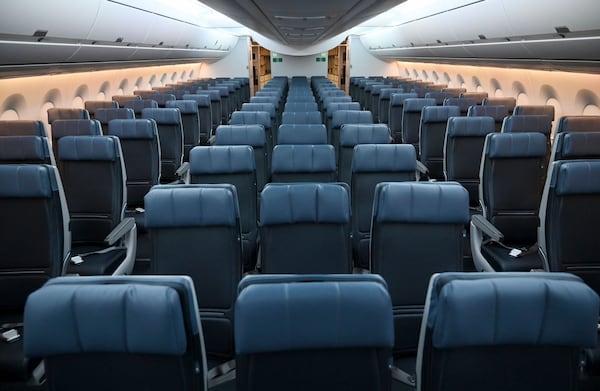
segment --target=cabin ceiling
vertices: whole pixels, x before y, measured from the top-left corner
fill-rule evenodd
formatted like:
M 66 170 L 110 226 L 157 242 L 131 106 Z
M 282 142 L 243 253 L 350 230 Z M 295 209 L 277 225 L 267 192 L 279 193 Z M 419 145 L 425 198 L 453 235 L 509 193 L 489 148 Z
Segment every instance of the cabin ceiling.
M 406 0 L 297 0 L 293 1 L 285 0 L 198 0 L 201 2 L 266 37 L 286 45 L 295 46 L 309 46 L 342 33 L 371 18 L 396 6 Z

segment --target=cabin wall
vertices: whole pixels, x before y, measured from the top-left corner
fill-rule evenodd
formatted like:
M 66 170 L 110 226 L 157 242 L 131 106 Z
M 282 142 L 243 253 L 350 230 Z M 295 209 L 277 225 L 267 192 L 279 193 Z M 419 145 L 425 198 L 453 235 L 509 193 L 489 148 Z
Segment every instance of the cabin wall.
M 487 91 L 490 97 L 516 97 L 518 105 L 551 105 L 555 107 L 555 118 L 565 115 L 600 115 L 600 74 L 508 68 L 409 62 L 396 61 L 397 72 L 391 75 L 434 82 L 438 84 L 446 84 L 450 87 L 462 87 L 470 91 Z
M 286 76 L 290 77 L 295 76 L 304 76 L 308 77 L 315 76 L 327 76 L 327 62 L 317 61 L 317 58 L 327 58 L 327 54 L 322 55 L 321 53 L 305 56 L 293 56 L 278 54 L 277 57 L 281 58 L 281 62 L 272 62 L 271 67 L 272 77 L 282 76 Z
M 350 71 L 350 77 L 357 76 L 370 76 L 395 75 L 397 71 L 393 63 L 384 61 L 374 56 L 364 46 L 359 36 L 354 36 L 352 35 L 348 37 L 349 47 Z
M 247 37 L 240 37 L 235 47 L 231 50 L 229 54 L 218 61 L 203 65 L 201 73 L 201 77 L 205 78 L 226 77 L 249 77 L 249 71 L 248 66 L 250 59 L 250 37 L 246 36 Z
M 86 100 L 111 100 L 112 95 L 128 95 L 139 89 L 147 90 L 156 87 L 187 80 L 200 78 L 203 63 L 191 63 L 189 64 L 134 68 L 87 72 L 4 79 L 0 79 L 0 120 L 12 120 L 16 119 L 41 120 L 47 123 L 47 109 L 54 107 L 62 107 L 83 108 Z

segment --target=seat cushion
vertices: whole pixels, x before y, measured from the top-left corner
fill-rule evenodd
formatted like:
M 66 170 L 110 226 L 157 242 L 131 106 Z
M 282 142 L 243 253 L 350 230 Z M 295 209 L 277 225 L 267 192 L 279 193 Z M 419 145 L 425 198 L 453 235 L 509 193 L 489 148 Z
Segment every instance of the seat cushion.
M 106 252 L 100 252 L 83 256 L 84 262 L 79 264 L 70 263 L 66 272 L 70 274 L 89 275 L 111 275 L 125 258 L 126 254 L 126 247 L 116 247 Z M 91 252 L 101 251 L 106 247 L 102 246 L 95 246 L 84 245 L 80 246 L 74 246 L 70 255 L 75 256 L 79 254 L 87 254 Z
M 509 271 L 514 272 L 527 272 L 533 269 L 542 269 L 543 267 L 542 261 L 537 251 L 532 251 L 526 254 L 516 258 L 509 255 L 510 250 L 496 243 L 492 242 L 482 245 L 481 251 L 483 255 L 489 262 L 493 269 L 499 272 L 505 272 Z M 509 246 L 508 247 L 520 248 L 524 246 Z

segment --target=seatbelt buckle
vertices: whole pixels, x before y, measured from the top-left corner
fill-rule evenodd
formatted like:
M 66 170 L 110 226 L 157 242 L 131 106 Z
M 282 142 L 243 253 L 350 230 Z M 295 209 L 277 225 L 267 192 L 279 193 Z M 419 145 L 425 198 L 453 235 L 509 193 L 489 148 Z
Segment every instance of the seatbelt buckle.
M 20 335 L 16 329 L 12 329 L 5 331 L 0 334 L 3 341 L 9 343 L 11 343 L 17 341 L 20 337 Z
M 513 249 L 510 250 L 509 255 L 510 256 L 516 258 L 520 256 L 523 252 L 522 250 L 513 248 Z
M 75 257 L 71 257 L 71 262 L 76 265 L 78 265 L 84 262 L 83 258 L 80 256 L 73 256 Z

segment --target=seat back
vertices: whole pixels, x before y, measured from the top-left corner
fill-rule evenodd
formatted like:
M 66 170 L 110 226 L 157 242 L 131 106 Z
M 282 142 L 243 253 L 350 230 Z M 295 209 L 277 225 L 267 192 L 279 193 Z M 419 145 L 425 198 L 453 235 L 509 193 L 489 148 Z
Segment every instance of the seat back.
M 189 161 L 189 152 L 194 147 L 200 145 L 201 141 L 199 108 L 197 102 L 194 100 L 174 100 L 166 102 L 165 108 L 173 108 L 179 110 L 181 117 L 183 133 L 183 161 Z M 208 139 L 205 133 L 205 141 Z
M 444 170 L 445 180 L 450 181 L 457 181 L 466 188 L 469 194 L 469 203 L 471 207 L 479 207 L 479 174 L 483 148 L 486 136 L 495 131 L 494 119 L 490 117 L 451 117 L 447 123 L 447 128 L 444 145 Z
M 135 94 L 133 95 L 115 95 L 111 97 L 111 100 L 117 102 L 120 108 L 121 107 L 128 107 L 126 103 L 133 100 L 141 100 L 142 96 Z
M 113 100 L 109 101 L 105 101 L 99 100 L 101 101 L 86 101 L 84 105 L 85 108 L 88 112 L 90 116 L 90 119 L 95 119 L 95 114 L 96 110 L 100 109 L 111 108 L 116 108 L 120 107 L 118 102 Z
M 159 184 L 160 178 L 160 147 L 157 126 L 154 120 L 148 119 L 118 119 L 110 121 L 108 129 L 108 134 L 119 138 L 123 154 L 127 177 L 127 205 L 129 209 L 142 208 L 144 204 L 144 196 L 149 191 L 152 186 Z
M 444 102 L 445 99 L 450 98 L 458 98 L 459 94 L 457 94 L 450 92 L 434 91 L 436 92 L 428 92 L 425 94 L 425 98 L 431 98 L 435 99 L 437 107 L 438 106 L 442 106 Z
M 55 159 L 53 154 L 47 137 L 33 136 L 4 136 L 0 138 L 0 164 L 41 164 L 56 165 Z
M 279 126 L 277 138 L 279 145 L 288 144 L 309 144 L 313 145 L 318 144 L 328 144 L 327 137 L 327 130 L 324 124 L 283 124 Z
M 137 119 L 141 118 L 143 109 L 146 108 L 158 108 L 158 105 L 156 101 L 152 99 L 137 99 L 133 100 L 129 100 L 125 101 L 123 107 L 128 108 L 133 110 Z
M 225 183 L 234 185 L 237 191 L 237 197 L 239 204 L 243 249 L 244 263 L 247 269 L 252 267 L 256 264 L 257 220 L 257 193 L 255 159 L 252 147 L 245 145 L 236 145 L 232 146 L 203 146 L 192 149 L 190 156 L 190 184 L 214 184 Z
M 152 273 L 162 275 L 189 275 L 194 282 L 207 354 L 221 358 L 233 358 L 233 306 L 235 301 L 237 285 L 241 276 L 242 252 L 239 211 L 235 186 L 222 184 L 218 185 L 164 185 L 155 187 L 145 196 L 146 223 L 151 235 L 153 251 L 152 266 Z
M 345 183 L 350 184 L 350 180 L 351 176 L 353 155 L 355 146 L 361 144 L 388 144 L 392 141 L 388 126 L 384 124 L 345 124 L 341 126 L 340 135 L 340 145 L 337 157 L 338 161 L 338 180 Z
M 355 146 L 352 158 L 351 193 L 354 265 L 364 269 L 370 269 L 369 256 L 369 249 L 371 225 L 371 219 L 373 207 L 373 198 L 376 185 L 381 182 L 416 181 L 416 154 L 412 145 L 400 144 L 364 144 Z
M 381 89 L 379 96 L 379 122 L 382 123 L 389 124 L 389 119 L 390 103 L 391 95 L 395 93 L 402 93 L 405 91 L 401 88 L 389 88 L 392 86 L 388 86 Z
M 119 139 L 113 136 L 64 136 L 58 142 L 60 164 L 59 169 L 66 196 L 71 222 L 72 242 L 74 246 L 103 244 L 105 238 L 118 223 L 123 219 L 126 202 L 126 186 L 125 169 Z
M 142 119 L 152 119 L 156 122 L 159 135 L 161 154 L 161 183 L 168 183 L 177 180 L 176 172 L 183 162 L 184 141 L 182 121 L 181 115 L 179 109 L 169 108 L 160 109 L 147 108 L 142 110 Z
M 467 116 L 477 117 L 484 116 L 492 117 L 495 122 L 495 132 L 501 132 L 503 122 L 506 117 L 509 116 L 509 108 L 505 106 L 501 105 L 474 105 L 469 108 L 467 112 Z
M 419 134 L 421 117 L 421 113 L 424 107 L 429 106 L 436 106 L 435 99 L 417 98 L 404 99 L 403 105 L 402 122 L 402 143 L 413 144 L 418 154 L 419 152 Z
M 519 105 L 514 107 L 513 115 L 545 115 L 551 118 L 552 122 L 555 118 L 555 110 L 554 106 L 550 105 Z
M 391 355 L 390 349 L 393 342 L 393 329 L 391 304 L 383 279 L 374 275 L 339 275 L 330 276 L 247 276 L 240 284 L 238 299 L 236 303 L 235 318 L 237 386 L 239 390 L 255 390 L 286 389 L 292 384 L 300 389 L 320 390 L 390 390 L 391 378 L 388 366 Z
M 103 134 L 101 125 L 98 120 L 88 120 L 85 119 L 81 120 L 56 120 L 52 126 L 52 149 L 58 165 L 61 165 L 58 146 L 59 139 L 65 136 L 100 136 Z
M 546 139 L 542 133 L 494 133 L 487 136 L 485 141 L 480 172 L 480 184 L 479 193 L 480 201 L 485 217 L 504 234 L 504 240 L 506 244 L 529 245 L 537 241 L 537 228 L 539 223 L 538 212 L 545 179 L 546 169 L 544 162 L 546 154 Z
M 463 246 L 463 233 L 465 224 L 469 221 L 468 194 L 464 188 L 455 182 L 401 182 L 399 183 L 381 183 L 376 186 L 373 205 L 371 240 L 371 272 L 382 276 L 387 282 L 394 309 L 395 335 L 394 349 L 398 352 L 414 352 L 417 348 L 427 286 L 430 276 L 437 272 L 462 270 Z
M 57 169 L 50 165 L 37 165 L 1 164 L 0 169 L 0 209 L 2 217 L 0 223 L 0 313 L 4 319 L 21 319 L 26 299 L 29 294 L 44 284 L 48 279 L 61 274 L 70 250 L 69 216 L 64 194 Z
M 557 128 L 557 133 L 566 132 L 589 132 L 600 131 L 600 116 L 564 116 L 560 118 Z
M 552 118 L 546 115 L 512 115 L 507 117 L 506 117 L 502 124 L 502 132 L 538 132 L 544 134 L 546 138 L 547 155 L 546 162 L 546 166 L 548 166 L 548 162 L 550 158 L 552 146 L 551 144 Z
M 243 103 L 240 111 L 247 111 L 251 112 L 264 111 L 268 112 L 271 120 L 271 128 L 277 127 L 279 123 L 276 109 L 275 104 L 270 102 L 258 103 Z
M 580 356 L 583 347 L 595 347 L 597 340 L 598 296 L 575 276 L 561 273 L 442 273 L 433 276 L 429 285 L 417 360 L 417 389 L 421 391 L 447 389 L 500 391 L 504 390 L 577 390 L 580 373 Z M 541 370 L 545 376 L 538 376 Z
M 205 90 L 197 90 L 196 93 L 209 95 L 210 99 L 211 111 L 212 125 L 212 129 L 216 129 L 217 126 L 221 124 L 222 117 L 221 114 L 222 109 L 221 106 L 221 96 L 219 90 L 210 89 Z
M 336 172 L 335 153 L 333 147 L 327 144 L 321 144 L 319 145 L 276 145 L 273 151 L 273 160 L 272 165 L 271 182 L 331 182 L 335 181 L 337 177 Z
M 314 102 L 314 98 L 310 95 L 307 102 L 300 102 L 293 99 L 290 101 L 291 97 L 288 96 L 288 100 L 284 107 L 284 112 L 297 112 L 314 111 L 318 111 L 318 106 L 316 102 Z
M 428 169 L 428 174 L 430 178 L 438 180 L 444 180 L 444 172 L 443 168 L 444 154 L 444 143 L 447 125 L 449 119 L 460 115 L 460 109 L 456 106 L 425 106 L 422 110 L 419 133 L 417 142 L 419 149 L 419 159 Z
M 596 293 L 600 293 L 600 276 L 597 252 L 600 247 L 596 235 L 597 219 L 600 215 L 600 189 L 598 185 L 600 178 L 600 160 L 588 160 L 584 158 L 580 160 L 569 160 L 555 161 L 552 165 L 540 209 L 540 226 L 538 240 L 541 254 L 544 260 L 546 269 L 553 272 L 562 271 L 579 275 Z M 595 137 L 594 145 L 598 147 L 598 137 L 600 133 L 589 133 Z M 571 145 L 570 149 L 574 152 L 576 144 L 567 139 L 566 143 Z M 587 145 L 581 144 L 580 152 L 584 152 Z M 570 134 L 570 136 L 579 136 L 585 133 Z
M 487 92 L 463 92 L 459 94 L 459 98 L 467 99 L 471 99 L 475 100 L 475 105 L 482 105 L 483 100 L 489 97 Z
M 507 107 L 508 111 L 509 111 L 509 115 L 512 115 L 515 107 L 516 105 L 516 99 L 513 97 L 487 97 L 489 98 L 484 98 L 482 102 L 482 105 L 499 105 Z
M 272 149 L 276 142 L 271 120 L 270 113 L 263 111 L 236 111 L 231 114 L 231 125 L 262 125 L 264 129 L 267 141 L 266 148 L 267 152 L 268 172 L 270 171 L 270 160 Z
M 395 143 L 399 143 L 403 142 L 403 135 L 402 131 L 403 121 L 403 109 L 404 103 L 406 99 L 413 99 L 418 97 L 416 93 L 412 92 L 408 92 L 406 93 L 392 93 L 390 97 L 390 101 L 388 121 L 391 133 Z
M 203 94 L 182 94 L 182 100 L 192 100 L 196 101 L 197 105 L 199 120 L 199 144 L 204 145 L 208 145 L 208 141 L 211 136 L 211 132 L 213 124 L 211 102 L 211 96 L 208 94 L 201 93 Z M 166 107 L 173 107 L 172 104 L 167 104 Z
M 109 122 L 114 119 L 135 119 L 135 112 L 131 109 L 122 107 L 124 108 L 100 108 L 96 110 L 94 115 L 95 119 L 99 121 L 102 126 L 104 133 L 107 130 Z
M 51 108 L 47 110 L 48 120 L 48 124 L 52 125 L 55 120 L 78 119 L 90 119 L 89 113 L 86 109 L 70 108 Z
M 267 184 L 261 193 L 259 226 L 261 239 L 261 264 L 263 273 L 286 273 L 299 274 L 322 273 L 351 273 L 350 206 L 348 186 L 332 183 L 301 183 L 299 184 Z
M 329 134 L 329 143 L 332 143 L 331 138 L 331 133 L 333 113 L 339 110 L 349 110 L 360 111 L 360 103 L 356 102 L 334 102 L 332 103 L 328 103 L 324 110 L 324 114 L 325 124 L 328 130 Z
M 370 111 L 344 110 L 335 110 L 332 115 L 331 126 L 329 129 L 329 141 L 334 147 L 336 152 L 336 156 L 339 156 L 340 142 L 340 130 L 343 125 L 348 124 L 373 124 L 373 118 Z
M 460 110 L 462 116 L 466 116 L 468 112 L 469 107 L 477 105 L 477 100 L 472 98 L 460 97 L 458 98 L 449 98 L 445 99 L 443 105 L 446 106 L 459 106 Z
M 160 108 L 166 108 L 166 103 L 169 101 L 176 100 L 176 96 L 170 93 L 155 93 L 157 92 L 156 90 L 154 94 L 148 96 L 148 98 L 155 100 Z
M 44 358 L 47 385 L 50 390 L 100 390 L 125 388 L 141 388 L 147 390 L 162 390 L 173 386 L 180 390 L 207 390 L 206 361 L 203 338 L 193 284 L 188 276 L 163 276 L 159 277 L 133 276 L 129 277 L 96 277 L 80 278 L 64 277 L 53 279 L 28 298 L 25 315 L 25 351 L 28 356 Z
M 322 120 L 321 113 L 317 111 L 310 112 L 282 112 L 282 124 L 322 124 Z
M 10 136 L 31 135 L 35 136 L 48 137 L 45 125 L 42 121 L 26 120 L 0 120 L 0 136 Z

